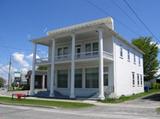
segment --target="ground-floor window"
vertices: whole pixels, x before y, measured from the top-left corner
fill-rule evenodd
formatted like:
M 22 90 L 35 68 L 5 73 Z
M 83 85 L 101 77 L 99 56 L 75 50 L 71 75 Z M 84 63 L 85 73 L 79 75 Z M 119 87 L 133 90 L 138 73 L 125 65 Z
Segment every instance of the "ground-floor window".
M 104 67 L 104 86 L 108 86 L 108 67 Z
M 58 70 L 57 73 L 57 82 L 58 86 L 57 84 L 58 88 L 67 88 L 68 86 L 68 70 Z
M 132 72 L 132 84 L 134 88 L 135 86 L 135 72 Z
M 86 87 L 87 88 L 98 88 L 98 68 L 86 68 L 85 71 Z
M 82 69 L 76 69 L 75 72 L 75 88 L 82 88 Z

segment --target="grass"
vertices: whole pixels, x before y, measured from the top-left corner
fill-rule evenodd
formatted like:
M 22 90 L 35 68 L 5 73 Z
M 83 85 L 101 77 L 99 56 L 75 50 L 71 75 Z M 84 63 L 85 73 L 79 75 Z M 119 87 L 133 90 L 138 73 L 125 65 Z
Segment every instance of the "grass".
M 4 104 L 15 105 L 22 105 L 31 106 L 46 107 L 55 108 L 53 107 L 68 108 L 82 108 L 94 106 L 93 104 L 84 103 L 74 102 L 57 101 L 52 101 L 42 100 L 26 99 L 16 100 L 18 99 L 12 99 L 9 97 L 0 97 L 0 104 Z
M 159 113 L 160 115 L 160 107 L 156 109 L 157 113 Z
M 142 97 L 146 96 L 150 94 L 154 94 L 155 93 L 160 92 L 160 90 L 156 89 L 152 89 L 152 90 L 147 91 L 149 92 L 145 92 L 137 94 L 136 94 L 129 96 L 122 96 L 117 99 L 109 98 L 104 99 L 106 100 L 101 101 L 101 102 L 106 103 L 119 103 L 127 101 L 136 99 Z

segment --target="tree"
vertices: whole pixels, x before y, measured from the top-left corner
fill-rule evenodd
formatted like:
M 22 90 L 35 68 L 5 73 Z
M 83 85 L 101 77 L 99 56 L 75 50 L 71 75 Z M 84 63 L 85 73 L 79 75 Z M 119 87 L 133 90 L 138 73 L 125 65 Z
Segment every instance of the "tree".
M 40 66 L 36 69 L 39 70 L 45 70 L 43 71 L 47 70 L 47 66 L 43 65 L 44 66 Z
M 0 79 L 0 88 L 4 86 L 5 81 L 1 76 Z
M 136 46 L 145 53 L 143 57 L 144 73 L 144 80 L 147 81 L 151 80 L 157 77 L 156 74 L 158 70 L 159 66 L 158 57 L 158 48 L 157 43 L 154 42 L 151 37 L 140 37 L 136 39 L 133 39 L 132 44 L 134 44 Z

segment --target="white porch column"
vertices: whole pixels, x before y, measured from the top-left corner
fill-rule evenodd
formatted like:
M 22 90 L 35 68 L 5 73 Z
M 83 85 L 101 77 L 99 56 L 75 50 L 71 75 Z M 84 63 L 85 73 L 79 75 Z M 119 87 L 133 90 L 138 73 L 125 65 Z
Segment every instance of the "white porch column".
M 54 60 L 55 52 L 55 39 L 52 39 L 52 45 L 51 58 L 51 72 L 50 85 L 50 97 L 54 97 L 54 77 L 55 79 L 54 75 L 55 77 L 54 73 L 55 75 L 54 69 L 55 71 L 55 58 Z
M 104 78 L 103 63 L 103 33 L 101 29 L 98 30 L 99 36 L 99 98 L 100 100 L 104 100 L 105 99 L 104 94 Z
M 74 62 L 75 58 L 75 36 L 76 35 L 72 34 L 72 45 L 71 58 L 71 80 L 70 93 L 70 98 L 75 98 L 75 60 Z
M 42 80 L 42 89 L 45 89 L 45 75 L 43 73 Z
M 35 83 L 35 73 L 36 59 L 36 50 L 37 46 L 34 42 L 33 45 L 33 54 L 32 67 L 32 71 L 30 83 L 30 95 L 34 95 Z

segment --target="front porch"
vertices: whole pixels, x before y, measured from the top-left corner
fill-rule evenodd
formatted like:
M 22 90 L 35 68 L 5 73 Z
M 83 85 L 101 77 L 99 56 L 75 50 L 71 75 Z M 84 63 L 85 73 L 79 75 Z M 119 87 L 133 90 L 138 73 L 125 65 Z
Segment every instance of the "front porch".
M 94 59 L 96 60 L 88 61 L 75 62 L 75 78 L 74 76 L 75 81 L 74 88 L 73 87 L 75 98 L 83 98 L 98 99 L 99 93 L 99 70 L 98 59 Z M 54 94 L 54 98 L 70 98 L 71 84 L 71 63 L 64 63 L 60 64 L 55 64 L 54 79 L 54 91 L 53 89 Z M 105 97 L 109 96 L 112 92 L 113 93 L 113 69 L 113 61 L 104 59 L 104 71 L 103 75 L 104 83 L 104 93 Z M 51 78 L 50 80 L 51 71 L 50 69 L 52 65 L 48 65 L 48 73 L 47 91 L 43 91 L 39 93 L 35 96 L 45 97 L 49 97 L 50 87 Z

